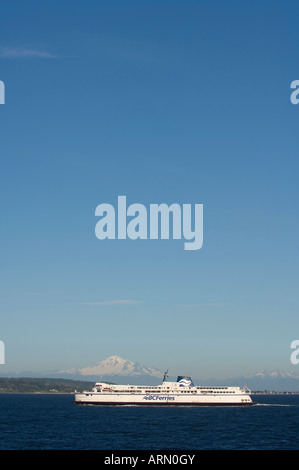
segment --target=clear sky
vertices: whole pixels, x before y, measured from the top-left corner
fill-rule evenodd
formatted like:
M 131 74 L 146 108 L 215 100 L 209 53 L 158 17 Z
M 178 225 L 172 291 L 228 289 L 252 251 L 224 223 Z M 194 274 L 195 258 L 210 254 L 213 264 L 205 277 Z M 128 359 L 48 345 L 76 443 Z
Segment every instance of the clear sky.
M 5 84 L 5 105 L 0 105 L 1 277 L 0 339 L 5 343 L 5 359 L 0 371 L 40 371 L 89 366 L 113 354 L 176 374 L 190 374 L 194 377 L 225 377 L 253 373 L 261 369 L 292 369 L 290 342 L 299 338 L 298 265 L 299 258 L 298 189 L 299 158 L 298 153 L 299 106 L 290 103 L 291 81 L 299 79 L 299 7 L 296 1 L 126 1 L 18 1 L 1 3 L 0 26 L 0 78 Z M 204 243 L 199 251 L 185 251 L 182 240 L 98 240 L 95 235 L 95 208 L 103 202 L 117 206 L 117 196 L 126 194 L 128 203 L 204 204 Z

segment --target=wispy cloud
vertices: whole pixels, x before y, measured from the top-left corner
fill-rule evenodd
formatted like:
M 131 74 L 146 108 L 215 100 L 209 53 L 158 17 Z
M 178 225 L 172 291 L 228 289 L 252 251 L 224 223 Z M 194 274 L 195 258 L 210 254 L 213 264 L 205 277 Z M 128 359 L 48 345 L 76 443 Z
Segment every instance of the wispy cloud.
M 161 44 L 158 48 L 145 42 L 128 40 L 127 38 L 116 36 L 107 35 L 98 42 L 95 48 L 94 43 L 90 49 L 92 51 L 101 51 L 101 53 L 107 56 L 111 59 L 131 64 L 154 65 L 152 64 L 160 63 L 161 59 L 159 61 L 158 57 L 162 50 Z
M 212 303 L 207 303 L 189 304 L 180 304 L 180 306 L 187 307 L 194 307 L 211 306 L 225 306 L 234 305 L 237 303 L 233 302 L 221 302 L 217 303 L 216 302 Z
M 81 305 L 98 306 L 109 305 L 107 306 L 120 305 L 133 305 L 142 303 L 141 301 L 129 299 L 121 299 L 119 300 L 110 300 L 94 302 L 81 302 Z
M 0 46 L 0 58 L 25 58 L 23 59 L 30 58 L 57 58 L 58 56 L 43 50 L 37 49 L 28 48 L 20 47 L 8 47 Z

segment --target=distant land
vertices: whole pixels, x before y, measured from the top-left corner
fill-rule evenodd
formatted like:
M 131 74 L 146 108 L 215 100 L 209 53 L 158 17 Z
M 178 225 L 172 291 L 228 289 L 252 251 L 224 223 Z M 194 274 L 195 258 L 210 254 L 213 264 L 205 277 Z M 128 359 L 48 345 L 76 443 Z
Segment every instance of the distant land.
M 74 393 L 75 390 L 80 391 L 89 390 L 93 386 L 93 382 L 71 380 L 71 379 L 43 378 L 31 378 L 25 377 L 19 378 L 13 377 L 0 377 L 0 394 L 3 393 L 62 393 L 67 394 Z
M 53 390 L 62 393 L 71 393 L 75 390 L 91 389 L 93 385 L 96 381 L 105 381 L 113 383 L 125 384 L 156 385 L 161 384 L 164 372 L 155 368 L 146 366 L 138 362 L 134 362 L 117 356 L 111 356 L 106 359 L 100 361 L 93 365 L 82 368 L 75 368 L 64 370 L 45 372 L 38 374 L 31 372 L 22 372 L 16 373 L 0 372 L 0 393 L 4 391 L 29 392 L 50 392 Z M 247 384 L 251 391 L 288 392 L 299 392 L 299 372 L 293 371 L 284 371 L 276 370 L 268 372 L 264 370 L 250 376 L 241 376 L 232 378 L 222 379 L 213 378 L 207 379 L 199 379 L 192 377 L 195 385 L 214 386 L 243 386 Z M 176 380 L 177 376 L 169 376 L 169 380 Z

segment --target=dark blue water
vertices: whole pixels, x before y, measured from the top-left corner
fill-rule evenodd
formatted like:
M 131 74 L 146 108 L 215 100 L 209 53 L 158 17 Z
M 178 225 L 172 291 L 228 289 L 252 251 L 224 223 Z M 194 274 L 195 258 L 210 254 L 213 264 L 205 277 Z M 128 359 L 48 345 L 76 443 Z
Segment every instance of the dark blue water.
M 260 450 L 289 449 L 299 449 L 298 425 L 299 421 L 299 395 L 274 395 L 253 397 L 259 404 L 248 408 L 236 407 L 180 407 L 176 408 L 168 407 L 164 408 L 80 406 L 74 404 L 72 395 L 18 395 L 0 394 L 0 450 L 12 449 L 23 450 L 33 449 L 118 450 L 236 450 L 256 449 Z

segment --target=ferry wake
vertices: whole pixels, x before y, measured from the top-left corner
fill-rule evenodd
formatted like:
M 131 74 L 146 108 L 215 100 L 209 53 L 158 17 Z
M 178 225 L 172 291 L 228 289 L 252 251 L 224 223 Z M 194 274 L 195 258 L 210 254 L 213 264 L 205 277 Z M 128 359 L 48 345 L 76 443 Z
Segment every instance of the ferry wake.
M 94 388 L 90 391 L 85 391 L 81 393 L 75 392 L 75 404 L 85 404 L 100 405 L 104 406 L 109 405 L 166 406 L 210 406 L 214 405 L 219 406 L 241 406 L 253 404 L 250 394 L 250 390 L 244 386 L 244 388 L 238 387 L 212 386 L 195 386 L 191 378 L 184 376 L 178 376 L 176 382 L 168 382 L 166 378 L 167 374 L 165 372 L 162 384 L 157 386 L 135 385 L 118 385 L 101 382 L 95 383 Z

